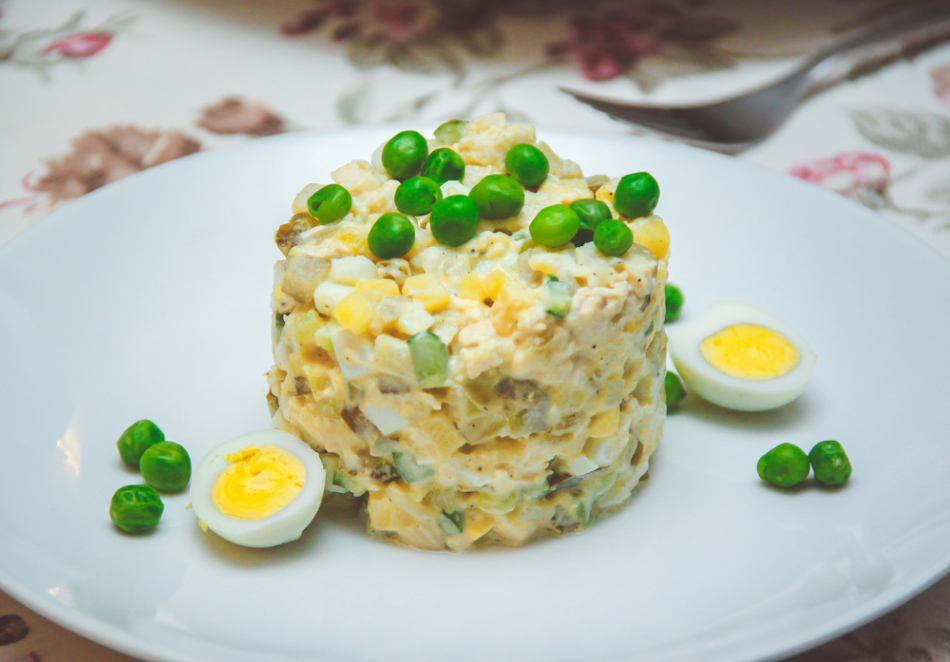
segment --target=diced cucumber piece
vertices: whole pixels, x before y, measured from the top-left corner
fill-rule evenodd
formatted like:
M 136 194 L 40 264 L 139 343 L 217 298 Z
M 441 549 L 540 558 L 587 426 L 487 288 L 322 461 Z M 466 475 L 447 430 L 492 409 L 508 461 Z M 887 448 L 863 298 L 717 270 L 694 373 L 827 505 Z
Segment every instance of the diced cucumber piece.
M 450 512 L 443 510 L 441 515 L 437 519 L 437 523 L 444 534 L 449 535 L 456 535 L 462 533 L 464 526 L 464 511 L 461 510 Z
M 397 471 L 402 479 L 409 483 L 419 483 L 428 481 L 435 476 L 435 471 L 432 467 L 424 465 L 420 465 L 412 454 L 404 451 L 393 451 L 393 463 Z
M 556 280 L 551 280 L 546 283 L 548 294 L 548 304 L 546 312 L 558 318 L 564 318 L 570 310 L 571 306 L 571 289 L 568 283 Z
M 411 358 L 416 376 L 420 387 L 424 389 L 440 387 L 448 385 L 449 365 L 449 351 L 444 342 L 432 332 L 425 331 L 416 334 L 409 338 L 408 342 Z

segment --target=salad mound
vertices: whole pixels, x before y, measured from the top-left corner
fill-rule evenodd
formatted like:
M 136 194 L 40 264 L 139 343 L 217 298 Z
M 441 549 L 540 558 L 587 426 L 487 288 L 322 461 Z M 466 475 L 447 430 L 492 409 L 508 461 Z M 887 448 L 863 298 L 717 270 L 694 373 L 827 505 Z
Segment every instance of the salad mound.
M 333 185 L 308 184 L 292 203 L 293 216 L 275 234 L 283 259 L 276 263 L 273 295 L 275 364 L 267 374 L 274 426 L 300 437 L 319 452 L 327 469 L 328 489 L 360 500 L 369 532 L 414 548 L 458 551 L 485 545 L 519 546 L 538 538 L 576 530 L 623 506 L 647 473 L 649 459 L 659 442 L 666 411 L 663 395 L 667 343 L 663 323 L 669 237 L 662 220 L 652 213 L 659 190 L 639 177 L 633 189 L 620 178 L 585 177 L 577 164 L 556 155 L 529 124 L 508 123 L 502 113 L 442 125 L 429 140 L 402 131 L 368 160 L 355 160 L 332 172 Z

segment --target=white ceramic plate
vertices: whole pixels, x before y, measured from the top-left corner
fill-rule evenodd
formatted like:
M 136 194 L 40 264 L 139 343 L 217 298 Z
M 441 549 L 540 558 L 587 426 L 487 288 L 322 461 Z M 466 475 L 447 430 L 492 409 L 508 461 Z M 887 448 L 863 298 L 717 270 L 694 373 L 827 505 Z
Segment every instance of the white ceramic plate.
M 950 446 L 949 263 L 875 214 L 806 184 L 709 153 L 636 139 L 542 131 L 539 136 L 590 174 L 651 170 L 663 187 L 659 208 L 672 232 L 671 279 L 686 291 L 685 319 L 694 318 L 719 297 L 747 301 L 779 315 L 810 339 L 820 359 L 806 395 L 782 410 L 756 415 L 731 414 L 695 402 L 670 419 L 648 483 L 626 510 L 583 533 L 517 550 L 457 555 L 404 550 L 370 540 L 344 519 L 319 517 L 300 541 L 274 550 L 239 549 L 199 531 L 185 495 L 168 497 L 160 528 L 142 537 L 123 536 L 109 524 L 108 503 L 114 489 L 138 479 L 120 463 L 113 443 L 127 424 L 148 416 L 198 458 L 221 440 L 268 425 L 264 373 L 269 366 L 271 268 L 280 255 L 271 239 L 299 188 L 352 158 L 365 158 L 394 131 L 385 127 L 280 137 L 197 155 L 108 186 L 59 211 L 0 251 L 0 445 L 0 504 L 0 586 L 31 607 L 89 637 L 145 659 L 204 662 L 293 661 L 465 662 L 486 660 L 565 662 L 752 661 L 789 654 L 867 621 L 926 587 L 950 568 Z M 806 447 L 829 437 L 843 441 L 856 469 L 845 489 L 781 492 L 763 485 L 754 471 L 758 456 L 784 440 Z

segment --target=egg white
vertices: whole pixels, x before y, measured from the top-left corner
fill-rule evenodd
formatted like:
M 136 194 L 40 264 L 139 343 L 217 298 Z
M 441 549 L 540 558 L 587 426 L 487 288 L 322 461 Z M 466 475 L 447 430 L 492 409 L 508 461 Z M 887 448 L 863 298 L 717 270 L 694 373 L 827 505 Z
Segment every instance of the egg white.
M 259 548 L 275 546 L 298 539 L 314 518 L 322 500 L 326 477 L 325 469 L 316 451 L 289 433 L 277 430 L 262 430 L 243 435 L 224 442 L 205 455 L 194 469 L 190 489 L 191 506 L 199 520 L 217 535 L 238 545 Z M 212 491 L 216 479 L 230 464 L 226 457 L 253 445 L 263 448 L 267 445 L 273 445 L 296 456 L 306 468 L 306 477 L 303 487 L 290 503 L 272 515 L 254 520 L 245 520 L 225 515 L 213 504 Z
M 803 392 L 810 380 L 816 364 L 816 355 L 804 337 L 782 320 L 767 312 L 748 304 L 728 300 L 717 302 L 701 318 L 692 322 L 677 322 L 666 327 L 669 343 L 669 352 L 678 373 L 690 390 L 709 402 L 731 409 L 745 411 L 762 411 L 777 408 L 794 400 Z M 700 345 L 705 338 L 726 327 L 743 323 L 757 324 L 769 328 L 785 337 L 799 350 L 800 362 L 789 372 L 779 377 L 762 380 L 745 379 L 725 374 L 708 363 L 700 353 Z

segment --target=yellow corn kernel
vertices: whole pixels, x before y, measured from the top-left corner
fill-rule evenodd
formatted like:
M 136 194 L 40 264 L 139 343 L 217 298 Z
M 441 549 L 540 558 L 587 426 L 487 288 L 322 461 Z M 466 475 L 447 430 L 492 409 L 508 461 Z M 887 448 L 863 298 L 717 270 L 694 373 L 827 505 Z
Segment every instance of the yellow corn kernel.
M 355 286 L 355 291 L 362 294 L 375 304 L 384 298 L 390 296 L 396 296 L 400 294 L 399 287 L 395 281 L 386 278 L 359 281 Z
M 358 292 L 354 291 L 342 299 L 333 309 L 333 316 L 343 328 L 357 334 L 363 333 L 367 330 L 372 319 L 372 308 L 367 297 Z
M 409 296 L 414 300 L 423 305 L 427 312 L 435 312 L 446 308 L 450 302 L 450 296 L 448 290 L 431 274 L 420 274 L 415 276 L 411 276 L 406 279 L 402 289 L 403 294 Z
M 618 407 L 610 410 L 599 412 L 592 418 L 591 423 L 588 429 L 588 436 L 592 438 L 601 438 L 610 436 L 617 433 L 619 426 L 620 413 Z
M 635 242 L 645 247 L 649 250 L 659 259 L 664 259 L 668 256 L 670 240 L 669 232 L 662 220 L 654 216 L 644 219 L 640 219 L 632 223 L 632 228 Z

